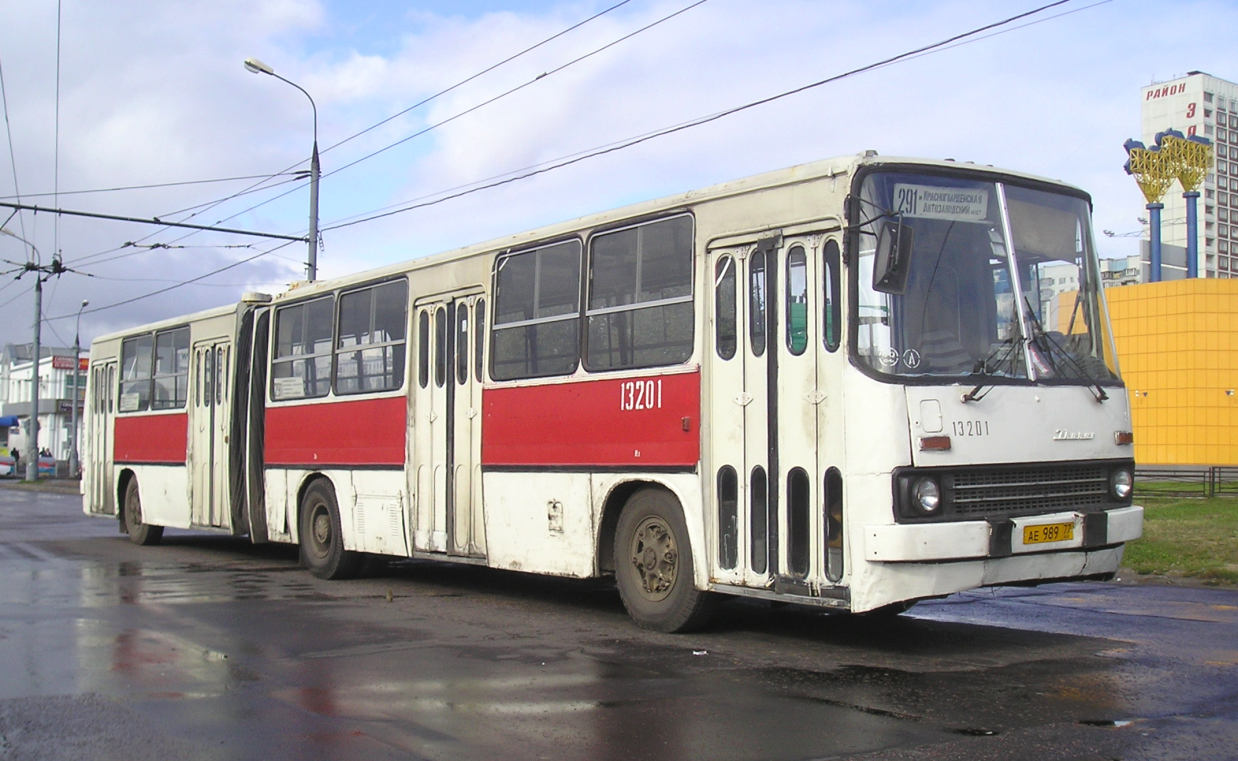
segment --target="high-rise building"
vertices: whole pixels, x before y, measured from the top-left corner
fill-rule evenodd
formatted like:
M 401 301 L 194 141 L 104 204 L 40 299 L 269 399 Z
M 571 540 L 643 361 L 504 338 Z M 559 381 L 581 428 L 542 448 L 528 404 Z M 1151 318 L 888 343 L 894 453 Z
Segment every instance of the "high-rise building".
M 1194 70 L 1185 76 L 1142 87 L 1142 141 L 1150 147 L 1154 143 L 1156 134 L 1170 128 L 1178 130 L 1187 136 L 1198 135 L 1213 141 L 1214 166 L 1199 191 L 1198 207 L 1198 272 L 1200 277 L 1215 278 L 1238 277 L 1238 85 Z M 1162 241 L 1169 245 L 1186 246 L 1186 205 L 1181 188 L 1176 182 L 1165 195 L 1162 216 Z

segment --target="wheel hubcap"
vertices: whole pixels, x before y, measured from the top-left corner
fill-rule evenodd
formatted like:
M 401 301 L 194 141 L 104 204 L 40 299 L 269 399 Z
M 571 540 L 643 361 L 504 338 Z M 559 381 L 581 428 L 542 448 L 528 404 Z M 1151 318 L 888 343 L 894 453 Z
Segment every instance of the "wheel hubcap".
M 638 527 L 633 536 L 631 551 L 631 563 L 640 581 L 640 590 L 644 597 L 652 601 L 660 601 L 668 596 L 676 580 L 678 565 L 678 554 L 674 536 L 665 522 L 656 516 L 644 520 Z
M 319 507 L 314 510 L 312 521 L 312 537 L 316 548 L 321 554 L 325 554 L 331 542 L 331 522 L 329 514 L 323 508 Z

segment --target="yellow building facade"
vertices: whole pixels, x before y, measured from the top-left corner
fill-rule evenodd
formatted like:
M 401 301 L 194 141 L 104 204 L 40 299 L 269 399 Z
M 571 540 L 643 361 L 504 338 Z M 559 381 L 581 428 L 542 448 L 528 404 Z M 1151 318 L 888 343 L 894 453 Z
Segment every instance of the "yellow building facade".
M 1192 279 L 1114 287 L 1105 290 L 1121 372 L 1130 398 L 1136 462 L 1140 465 L 1189 465 L 1238 466 L 1238 280 Z

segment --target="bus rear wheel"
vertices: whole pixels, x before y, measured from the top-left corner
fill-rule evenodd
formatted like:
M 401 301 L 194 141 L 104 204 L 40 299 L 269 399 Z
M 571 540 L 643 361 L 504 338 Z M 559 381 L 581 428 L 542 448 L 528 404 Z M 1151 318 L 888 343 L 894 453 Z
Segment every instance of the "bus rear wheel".
M 329 580 L 351 578 L 360 570 L 362 558 L 359 554 L 344 549 L 339 512 L 333 488 L 325 479 L 318 479 L 306 489 L 300 511 L 300 556 L 302 564 L 316 577 Z
M 695 588 L 693 563 L 686 525 L 679 505 L 673 496 L 661 489 L 642 489 L 629 499 L 620 516 L 616 531 L 614 551 L 617 586 L 628 613 L 640 627 L 663 632 L 683 632 L 697 629 L 706 624 L 713 613 L 715 596 Z
M 131 541 L 137 545 L 146 546 L 158 544 L 161 540 L 164 531 L 163 527 L 146 524 L 143 521 L 140 493 L 137 478 L 133 476 L 128 482 L 125 490 L 124 505 L 124 521 L 126 531 Z

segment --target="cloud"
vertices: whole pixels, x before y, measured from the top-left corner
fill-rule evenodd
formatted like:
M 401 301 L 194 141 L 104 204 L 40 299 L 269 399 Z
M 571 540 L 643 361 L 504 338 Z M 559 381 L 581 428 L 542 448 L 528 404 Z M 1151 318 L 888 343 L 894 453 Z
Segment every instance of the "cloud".
M 326 233 L 320 266 L 325 276 L 354 272 L 613 207 L 807 161 L 874 148 L 884 154 L 956 158 L 1024 170 L 1076 183 L 1094 194 L 1097 229 L 1131 230 L 1144 205 L 1133 182 L 1122 173 L 1122 140 L 1139 132 L 1138 86 L 1194 68 L 1232 77 L 1224 35 L 1199 35 L 1198 18 L 1217 30 L 1235 25 L 1238 10 L 1224 3 L 1196 2 L 1167 18 L 1157 6 L 1090 5 L 1084 0 L 1065 7 L 1078 12 L 840 81 L 724 120 L 542 176 L 376 222 Z M 116 0 L 106 4 L 65 6 L 60 101 L 60 190 L 69 190 L 271 173 L 305 165 L 310 146 L 310 109 L 304 95 L 278 80 L 245 73 L 240 60 L 254 55 L 308 90 L 318 103 L 320 145 L 329 146 L 605 7 L 602 2 L 546 3 L 471 11 L 468 6 L 356 9 L 355 4 L 302 0 L 153 2 Z M 430 133 L 323 180 L 321 205 L 324 224 L 642 133 L 812 82 L 941 39 L 1019 10 L 973 1 L 905 3 L 714 0 Z M 67 276 L 48 295 L 47 315 L 72 314 L 83 297 L 102 307 L 234 263 L 276 244 L 248 238 L 63 218 L 58 243 L 68 264 L 99 277 Z M 6 0 L 0 42 L 18 175 L 23 193 L 50 192 L 54 181 L 55 7 Z M 685 7 L 687 0 L 637 0 L 450 94 L 322 155 L 326 173 Z M 305 246 L 297 243 L 194 285 L 82 318 L 85 336 L 234 301 L 244 289 L 278 289 L 301 273 Z M 295 182 L 203 210 L 192 221 L 292 234 L 306 230 L 307 189 Z M 161 219 L 247 187 L 241 182 L 61 197 L 63 207 Z M 0 339 L 29 341 L 29 278 L 0 290 Z M 46 259 L 58 246 L 51 218 L 26 214 L 7 225 L 34 241 Z M 262 248 L 133 249 L 126 241 Z M 27 254 L 16 241 L 0 238 L 0 258 L 19 260 Z M 1133 239 L 1101 240 L 1105 254 L 1134 252 Z M 7 151 L 0 151 L 0 195 L 12 194 Z M 285 197 L 246 212 L 251 205 L 290 190 Z M 53 325 L 69 341 L 69 321 Z

